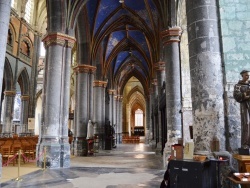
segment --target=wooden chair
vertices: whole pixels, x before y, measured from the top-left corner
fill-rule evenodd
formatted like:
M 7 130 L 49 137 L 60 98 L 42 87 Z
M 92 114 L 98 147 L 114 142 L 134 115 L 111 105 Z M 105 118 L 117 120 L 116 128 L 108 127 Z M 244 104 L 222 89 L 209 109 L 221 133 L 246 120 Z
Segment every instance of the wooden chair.
M 33 146 L 30 144 L 26 144 L 24 145 L 23 146 L 23 152 L 25 156 L 29 159 L 35 159 L 35 152 Z
M 12 152 L 13 156 L 17 154 L 18 155 L 20 150 L 22 151 L 22 149 L 21 144 L 13 144 L 12 147 Z M 15 160 L 15 163 L 18 163 L 18 156 L 17 156 Z M 23 157 L 20 158 L 23 158 L 23 162 L 25 163 L 25 161 Z M 15 165 L 14 162 L 13 165 Z
M 14 155 L 13 154 L 11 151 L 11 146 L 9 145 L 4 145 L 1 147 L 2 161 L 2 165 L 7 163 L 7 167 L 8 165 L 7 161 L 8 162 L 11 158 L 12 159 Z M 15 160 L 10 161 L 14 164 L 13 165 L 14 167 Z

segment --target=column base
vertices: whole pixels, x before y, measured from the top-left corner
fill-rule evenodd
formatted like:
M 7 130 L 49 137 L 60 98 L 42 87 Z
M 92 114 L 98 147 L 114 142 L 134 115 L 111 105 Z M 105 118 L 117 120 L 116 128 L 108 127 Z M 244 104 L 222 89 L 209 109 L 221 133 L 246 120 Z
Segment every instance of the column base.
M 161 155 L 162 153 L 162 143 L 160 142 L 158 142 L 156 148 L 155 153 L 156 151 L 156 155 Z
M 156 147 L 156 140 L 150 140 L 149 144 L 152 148 L 153 149 L 157 148 Z
M 37 166 L 38 166 L 42 168 L 52 168 L 50 169 L 59 168 L 69 168 L 70 166 L 70 145 L 67 143 L 62 143 L 64 144 L 56 143 L 42 142 L 38 145 L 37 146 Z M 44 163 L 45 160 L 45 165 Z
M 88 154 L 88 147 L 87 140 L 84 138 L 74 138 L 73 145 L 73 150 L 72 152 L 74 156 L 87 156 Z
M 122 142 L 122 133 L 117 133 L 117 144 L 121 144 Z

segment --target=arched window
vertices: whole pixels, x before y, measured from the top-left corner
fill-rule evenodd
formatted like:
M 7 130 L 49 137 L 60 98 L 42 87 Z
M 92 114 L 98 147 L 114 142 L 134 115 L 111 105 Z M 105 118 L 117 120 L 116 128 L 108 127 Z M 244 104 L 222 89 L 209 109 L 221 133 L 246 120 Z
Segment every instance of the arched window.
M 137 109 L 135 112 L 135 127 L 138 127 L 141 126 L 139 127 L 143 126 L 143 111 L 141 109 Z
M 29 23 L 31 23 L 33 15 L 34 5 L 34 1 L 32 0 L 28 0 L 28 1 L 25 8 L 25 14 L 24 19 Z
M 13 117 L 13 121 L 20 121 L 21 107 L 21 93 L 19 90 L 16 94 L 14 102 L 14 106 Z
M 13 35 L 11 29 L 10 30 L 9 28 L 8 33 L 7 43 L 12 46 L 13 39 Z
M 30 57 L 30 52 L 31 48 L 30 50 L 30 44 L 25 40 L 23 41 L 22 41 L 21 45 L 21 49 L 20 49 L 23 54 L 29 57 Z

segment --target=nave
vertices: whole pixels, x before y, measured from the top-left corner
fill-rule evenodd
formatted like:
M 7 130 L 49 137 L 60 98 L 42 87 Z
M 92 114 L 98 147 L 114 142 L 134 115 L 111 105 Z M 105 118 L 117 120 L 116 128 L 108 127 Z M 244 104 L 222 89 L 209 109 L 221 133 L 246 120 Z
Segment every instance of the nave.
M 114 150 L 104 150 L 97 153 L 92 157 L 78 157 L 72 156 L 71 161 L 71 167 L 63 169 L 48 169 L 44 170 L 40 169 L 34 172 L 25 175 L 21 177 L 22 181 L 9 180 L 9 181 L 1 183 L 1 187 L 15 188 L 19 187 L 26 188 L 40 188 L 45 187 L 54 188 L 58 187 L 63 188 L 141 188 L 139 187 L 148 188 L 159 188 L 165 171 L 162 162 L 162 156 L 156 155 L 151 145 L 140 143 L 138 144 L 119 144 Z M 14 168 L 10 165 L 9 167 L 3 167 L 6 168 Z

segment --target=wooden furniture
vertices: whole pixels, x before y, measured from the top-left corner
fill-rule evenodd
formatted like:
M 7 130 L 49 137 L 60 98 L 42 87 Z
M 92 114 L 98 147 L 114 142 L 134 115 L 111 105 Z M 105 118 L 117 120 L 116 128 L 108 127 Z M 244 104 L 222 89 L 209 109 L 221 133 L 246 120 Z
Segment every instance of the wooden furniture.
M 238 171 L 241 172 L 250 172 L 250 155 L 244 155 L 234 154 L 233 156 L 238 162 Z M 250 188 L 250 186 L 245 184 L 250 184 L 250 182 L 242 182 L 235 180 L 234 183 L 238 182 L 238 184 L 242 184 L 242 188 Z M 232 182 L 234 180 L 232 180 L 229 178 Z
M 234 154 L 233 156 L 238 162 L 238 168 L 239 172 L 250 172 L 250 155 L 242 155 Z
M 250 188 L 250 182 L 246 181 L 239 181 L 232 177 L 228 177 L 228 179 L 229 179 L 231 183 L 235 184 L 239 184 L 243 186 L 242 187 L 246 188 Z
M 12 161 L 10 161 L 14 156 L 11 151 L 11 146 L 9 145 L 5 145 L 7 146 L 3 146 L 1 147 L 2 161 L 2 165 L 7 165 L 8 167 L 8 163 L 12 162 L 13 163 L 13 167 L 15 162 L 14 158 Z

